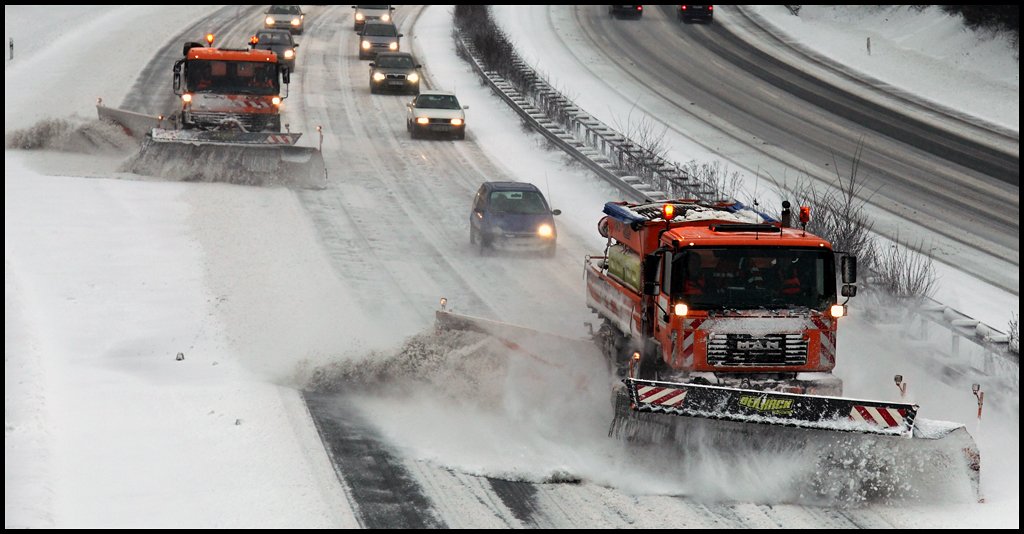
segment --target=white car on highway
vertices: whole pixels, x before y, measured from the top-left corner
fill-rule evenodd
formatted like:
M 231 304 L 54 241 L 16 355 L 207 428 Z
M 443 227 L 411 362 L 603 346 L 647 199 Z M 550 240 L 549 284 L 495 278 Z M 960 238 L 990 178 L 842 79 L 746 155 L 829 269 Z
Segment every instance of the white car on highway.
M 453 135 L 457 139 L 465 139 L 465 111 L 469 106 L 462 106 L 453 92 L 432 90 L 424 91 L 407 105 L 407 129 L 414 139 L 423 134 L 434 133 Z

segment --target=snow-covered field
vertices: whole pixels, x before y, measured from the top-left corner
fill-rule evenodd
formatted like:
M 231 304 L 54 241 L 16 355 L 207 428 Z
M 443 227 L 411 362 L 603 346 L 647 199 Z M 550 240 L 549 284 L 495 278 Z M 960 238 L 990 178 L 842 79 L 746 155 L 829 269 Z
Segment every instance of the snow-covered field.
M 920 9 L 912 6 L 802 6 L 798 16 L 793 16 L 781 5 L 751 8 L 799 43 L 844 65 L 935 103 L 1019 132 L 1019 62 L 1009 35 L 966 29 L 959 17 L 943 13 L 938 6 L 924 6 Z
M 303 372 L 316 363 L 397 347 L 392 326 L 364 320 L 353 292 L 360 290 L 388 296 L 389 287 L 354 288 L 343 280 L 324 252 L 316 229 L 293 191 L 212 184 L 168 183 L 113 175 L 102 161 L 56 153 L 5 152 L 5 527 L 354 527 L 358 525 L 297 392 Z M 91 116 L 95 96 L 118 102 L 154 49 L 211 8 L 135 7 L 90 11 L 74 6 L 58 9 L 5 6 L 5 31 L 28 49 L 5 64 L 5 131 L 26 126 L 42 117 Z M 457 419 L 429 397 L 397 404 L 421 406 L 423 412 L 390 410 L 388 403 L 359 402 L 365 413 L 377 416 L 384 434 L 403 444 L 414 457 L 475 474 L 507 474 L 512 469 L 525 479 L 541 478 L 561 468 L 598 484 L 615 484 L 635 466 L 609 465 L 611 445 L 584 434 L 585 448 L 574 449 L 553 418 L 530 419 L 532 398 L 504 407 L 516 420 L 476 412 Z M 518 120 L 475 81 L 467 66 L 451 54 L 446 6 L 427 9 L 416 27 L 415 44 L 435 81 L 455 89 L 470 106 L 471 136 L 495 162 L 519 178 L 549 189 L 554 203 L 566 212 L 559 221 L 571 253 L 601 247 L 586 205 L 598 205 L 614 193 L 518 131 Z M 990 391 L 991 411 L 979 435 L 986 505 L 918 506 L 877 511 L 896 526 L 1016 527 L 1020 523 L 1017 392 Z M 956 388 L 940 386 L 916 393 L 932 418 L 947 408 L 959 421 L 971 421 L 971 399 L 959 400 Z M 886 367 L 867 372 L 844 368 L 864 394 L 893 395 Z M 88 35 L 121 26 L 116 34 L 119 56 L 96 69 L 102 41 Z M 931 363 L 908 355 L 907 376 L 925 376 Z M 877 335 L 869 327 L 856 327 L 839 341 L 852 343 Z M 578 420 L 571 429 L 587 433 L 593 421 Z M 468 420 L 494 432 L 468 433 Z M 535 376 L 509 377 L 527 385 Z M 668 483 L 662 493 L 680 491 Z

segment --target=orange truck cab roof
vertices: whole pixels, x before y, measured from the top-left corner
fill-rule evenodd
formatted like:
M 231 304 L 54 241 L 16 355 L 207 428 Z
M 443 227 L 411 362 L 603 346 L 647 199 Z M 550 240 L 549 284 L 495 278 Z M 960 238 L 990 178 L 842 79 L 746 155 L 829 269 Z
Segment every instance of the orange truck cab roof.
M 694 246 L 774 246 L 820 248 L 832 249 L 830 243 L 823 239 L 798 228 L 782 228 L 779 222 L 766 218 L 761 214 L 738 203 L 719 203 L 714 205 L 687 200 L 677 200 L 638 204 L 632 204 L 624 202 L 607 202 L 604 211 L 608 216 L 608 236 L 625 245 L 642 255 L 650 253 L 665 244 L 679 249 Z M 675 210 L 669 221 L 665 221 L 663 209 L 666 204 L 671 204 Z
M 226 49 L 199 47 L 195 47 L 188 50 L 187 59 L 192 60 L 207 60 L 261 62 L 277 63 L 277 55 L 270 50 Z

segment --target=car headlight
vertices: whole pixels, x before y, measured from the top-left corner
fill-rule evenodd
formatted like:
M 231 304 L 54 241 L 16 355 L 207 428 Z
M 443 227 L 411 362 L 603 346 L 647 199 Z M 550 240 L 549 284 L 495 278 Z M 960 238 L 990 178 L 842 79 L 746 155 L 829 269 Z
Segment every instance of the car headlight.
M 364 14 L 360 13 L 357 12 L 355 15 L 355 20 L 358 21 L 363 21 L 365 18 Z
M 301 20 L 298 18 L 294 18 L 291 20 L 291 24 L 294 26 L 298 26 L 301 24 Z
M 381 81 L 385 80 L 386 76 L 384 73 L 380 72 L 374 72 L 372 76 L 373 80 L 377 82 L 381 82 Z
M 274 25 L 276 21 L 275 20 L 273 17 L 269 16 L 267 18 L 266 16 L 265 23 L 268 25 Z
M 398 50 L 399 45 L 398 42 L 390 42 L 388 46 L 390 50 Z
M 422 125 L 426 125 L 430 122 L 428 117 L 419 117 L 416 119 L 416 123 Z
M 450 120 L 451 125 L 454 126 L 459 126 L 463 125 L 463 120 L 459 118 L 454 118 Z
M 362 40 L 361 47 L 365 50 L 367 50 L 371 48 L 371 43 L 368 41 L 364 40 L 363 42 Z
M 410 82 L 415 83 L 419 81 L 419 75 L 415 73 L 411 73 L 406 79 Z
M 380 20 L 387 22 L 391 20 L 391 16 L 387 13 L 381 15 Z
M 287 59 L 291 59 L 295 57 L 295 53 L 294 50 L 290 49 L 284 51 L 284 58 Z
M 541 237 L 545 238 L 549 238 L 554 235 L 554 231 L 553 227 L 549 224 L 545 223 L 540 225 L 537 230 L 537 234 Z

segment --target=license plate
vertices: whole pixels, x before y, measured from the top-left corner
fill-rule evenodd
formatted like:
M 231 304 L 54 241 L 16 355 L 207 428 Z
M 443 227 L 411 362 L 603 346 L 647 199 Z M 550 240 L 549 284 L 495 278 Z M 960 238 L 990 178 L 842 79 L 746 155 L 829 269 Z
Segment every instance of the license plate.
M 446 132 L 451 130 L 451 126 L 449 125 L 433 125 L 432 124 L 431 129 L 435 131 L 442 131 Z
M 388 82 L 388 85 L 397 86 L 405 85 L 404 84 L 405 82 L 401 80 L 394 80 Z

